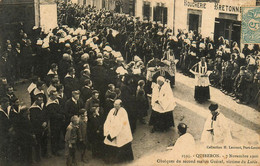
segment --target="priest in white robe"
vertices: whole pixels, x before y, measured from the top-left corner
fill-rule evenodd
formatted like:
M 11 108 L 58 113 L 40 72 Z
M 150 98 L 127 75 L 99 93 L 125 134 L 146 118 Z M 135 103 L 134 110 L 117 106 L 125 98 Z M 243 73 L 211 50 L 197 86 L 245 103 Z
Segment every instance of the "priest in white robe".
M 179 138 L 171 146 L 167 147 L 167 151 L 168 150 L 165 156 L 167 156 L 167 158 L 181 159 L 182 158 L 181 155 L 184 155 L 182 154 L 193 156 L 194 153 L 195 155 L 194 150 L 196 149 L 195 145 L 195 141 L 193 136 L 189 133 L 187 133 L 187 128 L 188 128 L 186 124 L 184 123 L 179 123 L 178 128 L 177 126 L 178 130 Z
M 126 161 L 130 161 L 134 159 L 132 150 L 131 143 L 133 139 L 131 130 L 128 118 L 128 115 L 126 111 L 121 105 L 122 101 L 117 99 L 114 103 L 114 108 L 110 110 L 110 111 L 104 124 L 104 137 L 105 135 L 104 143 L 106 146 L 106 154 L 105 158 L 106 158 L 105 162 L 110 163 L 118 163 Z
M 152 134 L 155 131 L 165 131 L 169 129 L 170 127 L 174 126 L 173 111 L 176 105 L 173 95 L 172 88 L 171 90 L 170 82 L 165 80 L 165 78 L 161 76 L 160 75 L 157 79 L 157 84 L 153 84 L 152 87 L 152 97 L 151 101 L 152 113 L 150 119 L 149 125 L 153 125 L 153 129 L 151 130 Z
M 211 110 L 211 114 L 207 119 L 205 123 L 201 138 L 201 142 L 205 144 L 205 145 L 218 144 L 228 144 L 232 143 L 232 138 L 230 129 L 230 125 L 228 120 L 223 114 L 219 112 L 218 108 L 218 104 L 212 104 L 209 107 L 210 112 Z

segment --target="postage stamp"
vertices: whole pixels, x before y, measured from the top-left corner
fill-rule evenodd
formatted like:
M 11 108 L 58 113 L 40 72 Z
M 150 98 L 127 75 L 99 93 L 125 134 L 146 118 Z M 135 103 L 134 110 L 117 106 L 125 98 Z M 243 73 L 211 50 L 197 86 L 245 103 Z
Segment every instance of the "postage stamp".
M 241 38 L 241 42 L 245 44 L 259 44 L 260 42 L 260 6 L 258 7 L 242 7 L 242 23 Z

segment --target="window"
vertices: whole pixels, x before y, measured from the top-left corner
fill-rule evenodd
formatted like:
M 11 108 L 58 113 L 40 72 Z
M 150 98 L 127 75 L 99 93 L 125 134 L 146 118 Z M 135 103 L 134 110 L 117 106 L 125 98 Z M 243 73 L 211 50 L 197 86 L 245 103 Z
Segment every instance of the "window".
M 144 1 L 143 8 L 143 20 L 148 20 L 149 22 L 150 18 L 151 12 L 150 6 L 150 2 L 148 2 Z
M 256 6 L 260 6 L 260 0 L 256 0 Z
M 163 24 L 167 24 L 167 14 L 168 12 L 167 7 L 163 7 L 166 6 L 162 3 L 157 3 L 157 5 L 158 6 L 154 7 L 154 21 L 157 21 L 155 22 L 159 21 Z
M 187 18 L 188 16 L 187 20 L 187 24 L 188 30 L 192 30 L 193 31 L 196 33 L 201 33 L 202 16 L 202 11 L 200 10 L 198 10 L 188 9 L 188 13 Z
M 129 12 L 130 16 L 135 16 L 135 0 L 129 0 Z
M 240 43 L 240 38 L 241 26 L 241 22 L 233 19 L 228 19 L 228 17 L 223 17 L 223 16 L 224 15 L 220 15 L 218 16 L 222 16 L 222 17 L 218 18 L 215 18 L 215 25 L 214 36 L 214 40 L 217 41 L 220 36 L 222 36 L 226 39 L 228 39 L 230 43 L 234 41 L 236 41 L 239 45 Z M 232 18 L 231 16 L 230 18 Z

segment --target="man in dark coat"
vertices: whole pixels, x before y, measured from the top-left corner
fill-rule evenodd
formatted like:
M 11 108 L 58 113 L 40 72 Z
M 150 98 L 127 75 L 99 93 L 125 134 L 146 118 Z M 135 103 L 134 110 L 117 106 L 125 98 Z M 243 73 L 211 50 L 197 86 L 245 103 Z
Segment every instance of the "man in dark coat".
M 60 107 L 61 105 L 61 110 L 64 110 L 66 101 L 69 99 L 67 97 L 64 93 L 64 86 L 62 84 L 58 84 L 56 87 L 56 90 L 58 94 L 57 93 L 57 98 L 59 101 Z
M 17 80 L 18 79 L 21 77 L 21 60 L 22 62 L 21 55 L 21 50 L 20 43 L 17 43 L 14 51 L 15 55 L 15 60 L 16 58 L 15 63 L 16 66 L 17 70 L 16 68 L 16 72 L 15 76 Z
M 34 90 L 35 90 L 37 86 L 37 82 L 40 81 L 40 77 L 34 76 L 33 76 L 31 80 L 31 84 L 28 86 L 27 91 L 29 93 L 31 101 L 31 105 L 32 105 L 34 101 L 33 96 L 34 98 Z
M 10 77 L 12 74 L 11 70 L 12 72 L 11 64 L 10 60 L 8 58 L 8 54 L 4 53 L 6 54 L 3 54 L 0 58 L 0 77 L 5 77 L 7 80 L 9 82 L 11 78 Z
M 79 115 L 79 110 L 84 107 L 84 105 L 82 101 L 80 99 L 80 91 L 78 90 L 73 90 L 72 93 L 72 97 L 66 101 L 64 110 L 65 112 L 66 121 L 65 123 L 66 125 L 64 126 L 68 126 L 70 122 L 72 116 L 75 115 Z
M 101 59 L 97 59 L 97 66 L 93 67 L 91 70 L 91 80 L 93 81 L 93 85 L 95 89 L 97 89 L 100 93 L 101 98 L 100 99 L 101 103 L 104 103 L 105 100 L 104 97 L 107 85 L 107 72 L 103 65 L 103 60 Z
M 42 53 L 41 57 L 38 57 L 37 61 L 39 62 L 38 65 L 40 71 L 39 75 L 42 80 L 44 80 L 45 76 L 45 75 L 48 71 L 49 64 L 52 62 L 50 62 L 51 56 L 49 47 L 49 43 L 45 42 L 44 42 L 41 49 L 41 55 Z
M 38 95 L 40 95 L 43 99 L 44 104 L 46 104 L 47 100 L 46 93 L 45 95 L 44 89 L 45 85 L 44 82 L 40 81 L 39 80 L 36 84 L 36 88 L 30 93 L 32 93 L 31 98 L 31 103 L 33 104 L 35 102 L 37 94 Z
M 31 75 L 32 65 L 32 58 L 33 60 L 32 56 L 33 52 L 31 45 L 31 41 L 28 39 L 27 38 L 24 46 L 21 51 L 22 59 L 23 59 L 21 69 L 24 69 L 21 71 L 25 78 L 29 77 Z
M 87 53 L 83 53 L 85 54 L 81 55 L 81 62 L 80 60 L 76 69 L 76 76 L 79 77 L 80 77 L 80 72 L 84 70 L 84 64 L 85 66 L 87 64 L 88 66 L 88 62 L 89 56 Z
M 86 79 L 85 81 L 85 85 L 83 86 L 81 90 L 81 94 L 80 96 L 83 102 L 86 103 L 87 100 L 92 97 L 92 81 L 90 79 Z
M 65 117 L 63 111 L 62 113 L 61 107 L 59 101 L 57 97 L 58 95 L 57 91 L 53 90 L 51 90 L 49 96 L 50 94 L 50 96 L 46 105 L 46 111 L 47 111 L 50 122 L 51 138 L 51 144 L 52 154 L 54 155 L 58 155 L 59 145 L 60 140 L 60 136 L 61 130 L 65 121 Z
M 69 98 L 71 97 L 72 91 L 74 89 L 78 89 L 79 87 L 79 82 L 77 78 L 75 76 L 75 69 L 72 67 L 71 66 L 68 70 L 68 72 L 64 79 L 64 91 L 65 95 Z
M 108 43 L 109 41 L 109 43 L 113 48 L 114 46 L 114 40 L 115 40 L 112 33 L 114 32 L 111 30 L 109 30 L 109 34 L 106 36 L 107 40 Z
M 67 98 L 63 91 L 64 91 L 64 86 L 62 84 L 58 84 L 56 87 L 56 90 L 58 94 L 57 97 L 58 101 L 59 99 L 59 104 L 61 108 L 61 111 L 62 109 L 64 116 L 65 114 L 65 110 L 64 112 L 65 108 L 65 105 L 68 99 Z M 66 116 L 65 118 L 65 122 L 63 124 L 62 129 L 62 133 L 64 137 L 63 136 L 63 140 L 65 138 L 66 130 L 67 126 L 65 125 L 67 125 L 66 122 Z
M 7 47 L 7 49 L 5 53 L 7 58 L 7 64 L 10 66 L 6 66 L 9 68 L 8 71 L 9 72 L 11 73 L 5 73 L 9 84 L 13 86 L 14 84 L 16 69 L 15 62 L 15 55 L 11 44 L 8 44 Z
M 97 90 L 93 90 L 92 93 L 92 97 L 87 100 L 85 104 L 85 108 L 87 112 L 89 118 L 92 114 L 94 113 L 92 112 L 91 111 L 91 110 L 94 104 L 100 104 L 99 96 L 100 96 L 98 91 Z
M 10 105 L 13 105 L 15 101 L 16 97 L 17 98 L 14 93 L 13 88 L 14 87 L 8 86 L 6 90 L 6 96 L 9 100 Z
M 238 98 L 237 101 L 239 103 L 248 104 L 249 100 L 248 85 L 250 85 L 253 80 L 253 76 L 251 72 L 244 66 L 241 66 L 240 68 L 240 72 L 236 78 L 235 82 L 236 88 L 236 97 Z
M 51 81 L 53 78 L 58 76 L 57 69 L 58 71 L 58 65 L 56 63 L 52 63 L 54 64 L 51 64 L 51 67 L 47 74 L 46 78 L 45 76 L 45 81 L 48 87 L 50 85 Z
M 121 97 L 122 103 L 124 107 L 128 114 L 130 126 L 131 126 L 132 133 L 134 132 L 136 128 L 137 114 L 137 110 L 135 108 L 135 93 L 136 91 L 134 86 L 133 85 L 133 78 L 131 76 L 127 75 L 125 78 L 125 82 L 123 86 L 121 88 Z
M 59 61 L 58 68 L 58 72 L 59 78 L 60 78 L 62 83 L 64 82 L 63 80 L 67 73 L 70 66 L 71 68 L 72 64 L 70 60 L 70 55 L 65 53 L 64 55 L 63 53 L 63 58 Z
M 90 69 L 87 68 L 85 69 L 82 71 L 81 71 L 79 83 L 80 88 L 84 87 L 85 85 L 85 81 L 88 79 L 90 79 Z
M 0 78 L 0 98 L 1 98 L 5 97 L 6 93 L 6 89 L 8 85 L 7 82 L 6 78 L 5 77 L 1 77 L 3 78 Z
M 95 159 L 97 157 L 99 158 L 103 156 L 102 152 L 104 151 L 104 146 L 103 142 L 104 138 L 103 133 L 103 127 L 105 119 L 104 117 L 103 110 L 100 106 L 99 108 L 99 104 L 95 103 L 92 107 L 91 109 L 91 113 L 88 124 L 88 128 L 87 133 L 88 139 L 90 142 L 91 143 L 92 155 Z
M 32 125 L 33 129 L 32 127 L 33 132 L 36 136 L 36 145 L 35 150 L 36 156 L 36 160 L 38 163 L 41 159 L 41 156 L 43 157 L 47 157 L 47 141 L 48 143 L 47 134 L 48 130 L 47 119 L 48 121 L 46 110 L 44 106 L 43 99 L 43 97 L 39 94 L 34 98 L 36 99 L 34 103 L 32 105 L 29 110 L 30 112 L 30 118 Z
M 11 134 L 12 128 L 12 123 L 10 119 L 9 120 L 9 116 L 10 114 L 11 108 L 9 105 L 9 99 L 5 97 L 1 99 L 0 114 L 0 150 L 0 163 L 6 163 L 6 165 L 9 161 L 10 160 L 8 154 L 8 147 Z
M 20 163 L 28 166 L 32 164 L 32 146 L 35 140 L 35 136 L 32 131 L 32 127 L 31 122 L 29 118 L 29 112 L 28 108 L 24 107 L 23 106 L 20 110 L 20 112 L 17 117 L 16 121 L 14 125 L 14 130 L 15 130 L 18 142 L 17 143 L 20 148 L 20 155 L 21 155 L 20 159 Z

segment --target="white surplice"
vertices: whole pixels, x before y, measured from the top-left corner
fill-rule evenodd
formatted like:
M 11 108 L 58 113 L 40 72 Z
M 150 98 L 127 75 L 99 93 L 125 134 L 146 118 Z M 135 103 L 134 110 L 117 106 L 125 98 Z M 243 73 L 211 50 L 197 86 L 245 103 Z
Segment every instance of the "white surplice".
M 169 82 L 165 81 L 163 85 L 161 87 L 157 84 L 153 84 L 152 90 L 152 94 L 151 105 L 153 110 L 160 113 L 164 113 L 166 112 L 173 111 L 176 105 L 176 103 L 174 99 L 172 90 Z M 157 101 L 159 102 L 156 102 Z
M 169 153 L 168 151 L 169 155 L 173 155 L 175 156 L 177 154 L 190 154 L 194 152 L 195 148 L 195 141 L 193 136 L 189 133 L 184 133 L 186 134 L 181 135 L 176 141 L 174 145 L 175 146 L 171 146 L 166 149 L 172 150 Z
M 205 123 L 203 131 L 201 137 L 201 142 L 205 144 L 223 144 L 230 143 L 232 140 L 230 128 L 230 124 L 227 118 L 221 113 L 220 112 L 216 119 L 216 121 L 214 120 L 212 120 L 212 115 L 208 116 L 208 117 Z M 213 132 L 210 132 L 210 130 L 213 130 Z
M 133 140 L 132 134 L 129 122 L 127 113 L 125 109 L 121 107 L 116 114 L 116 108 L 111 109 L 104 124 L 104 136 L 106 137 L 104 141 L 105 144 L 108 145 L 119 147 L 121 147 L 125 145 Z M 109 134 L 113 140 L 113 138 L 115 138 L 112 142 L 106 138 Z

